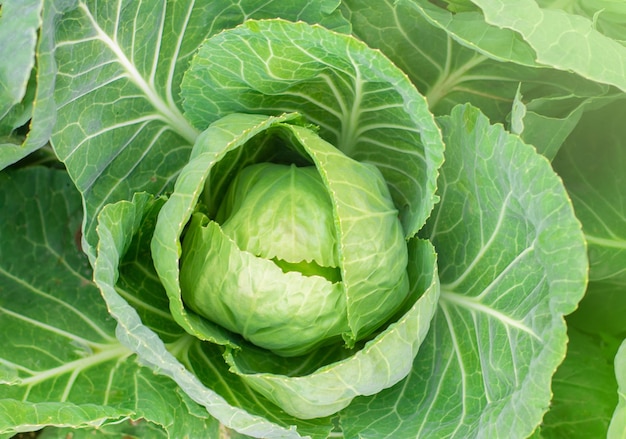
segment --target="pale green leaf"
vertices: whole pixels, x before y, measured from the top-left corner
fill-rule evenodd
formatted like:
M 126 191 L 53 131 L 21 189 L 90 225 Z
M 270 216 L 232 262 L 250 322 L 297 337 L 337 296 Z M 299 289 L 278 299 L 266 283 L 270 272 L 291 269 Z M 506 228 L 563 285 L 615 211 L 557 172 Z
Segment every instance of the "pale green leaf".
M 344 12 L 353 24 L 353 33 L 371 47 L 379 49 L 397 65 L 411 80 L 427 100 L 430 110 L 437 114 L 447 114 L 455 104 L 469 102 L 479 107 L 494 120 L 502 120 L 509 111 L 516 88 L 524 76 L 529 80 L 537 73 L 523 66 L 497 62 L 485 53 L 477 50 L 477 42 L 465 47 L 444 29 L 424 15 L 420 2 L 384 0 L 374 3 L 363 0 L 345 0 L 342 4 Z M 502 41 L 502 35 L 485 39 L 489 41 Z M 426 1 L 426 8 L 441 9 Z M 477 29 L 475 23 L 467 29 Z
M 535 57 L 535 52 L 519 35 L 510 30 L 487 25 L 478 8 L 468 0 L 464 0 L 469 7 L 454 12 L 445 10 L 427 0 L 400 0 L 400 4 L 409 9 L 419 13 L 430 23 L 444 30 L 458 43 L 493 59 L 506 62 L 511 61 L 521 66 L 538 67 Z
M 2 13 L 0 17 L 0 59 L 4 60 L 0 65 L 0 119 L 3 119 L 12 106 L 21 102 L 26 92 L 27 84 L 35 62 L 35 50 L 37 39 L 37 32 L 41 24 L 41 12 L 44 0 L 4 0 L 2 6 Z
M 510 116 L 510 132 L 514 134 L 521 135 L 525 130 L 524 119 L 527 113 L 527 109 L 522 100 L 523 98 L 520 92 L 520 88 L 518 87 L 513 103 Z
M 407 295 L 408 287 L 406 242 L 403 238 L 403 230 L 398 220 L 399 212 L 392 202 L 386 182 L 377 168 L 354 160 L 344 155 L 333 146 L 308 129 L 294 126 L 292 130 L 297 141 L 314 161 L 332 199 L 341 258 L 342 282 L 346 289 L 347 315 L 351 333 L 344 335 L 350 344 L 369 335 L 394 313 Z M 364 241 L 363 236 L 369 237 Z
M 426 97 L 430 108 L 436 114 L 447 114 L 456 104 L 470 103 L 478 107 L 494 122 L 504 122 L 512 107 L 516 93 L 519 87 L 527 105 L 537 98 L 548 96 L 559 99 L 595 96 L 606 93 L 607 87 L 587 81 L 575 75 L 543 68 L 535 62 L 535 53 L 517 33 L 486 24 L 480 12 L 458 12 L 453 14 L 427 0 L 382 1 L 374 4 L 365 0 L 347 0 L 343 2 L 345 12 L 353 24 L 353 32 L 369 45 L 380 49 L 406 73 Z
M 583 77 L 602 83 L 613 85 L 626 92 L 626 47 L 596 30 L 592 19 L 576 14 L 571 14 L 560 8 L 541 8 L 535 0 L 471 0 L 482 9 L 485 21 L 492 25 L 512 30 L 520 34 L 536 53 L 536 59 L 538 63 L 561 70 L 575 72 Z
M 605 35 L 614 39 L 622 44 L 626 45 L 626 3 L 621 0 L 570 0 L 566 2 L 559 0 L 536 0 L 540 7 L 548 9 L 554 9 L 568 12 L 569 13 L 584 16 L 592 21 L 594 29 Z
M 0 122 L 0 170 L 20 160 L 43 146 L 49 141 L 55 121 L 57 111 L 53 97 L 55 83 L 56 65 L 54 57 L 55 44 L 54 37 L 55 25 L 59 16 L 74 7 L 74 0 L 52 0 L 43 2 L 38 6 L 36 1 L 29 0 L 23 4 L 25 10 L 20 9 L 16 12 L 27 14 L 25 18 L 33 27 L 37 23 L 41 25 L 38 30 L 38 39 L 35 52 L 28 55 L 36 58 L 36 69 L 25 72 L 26 76 L 23 80 L 26 88 L 26 81 L 30 80 L 21 101 L 11 109 L 6 119 Z M 31 118 L 28 133 L 18 132 L 25 123 Z M 14 51 L 21 52 L 10 44 L 1 46 Z M 5 59 L 14 59 L 14 55 L 6 55 Z M 13 22 L 19 24 L 19 19 L 13 17 Z M 30 32 L 37 31 L 36 28 L 25 31 Z M 18 3 L 11 1 L 12 7 Z M 18 59 L 24 54 L 18 53 Z M 4 27 L 4 23 L 0 23 L 0 27 Z M 13 26 L 8 26 L 10 32 Z
M 342 417 L 342 424 L 348 437 L 475 437 L 527 438 L 536 429 L 549 405 L 551 377 L 566 353 L 566 330 L 563 315 L 574 310 L 585 289 L 587 264 L 583 236 L 564 188 L 547 161 L 515 136 L 506 133 L 501 126 L 492 126 L 474 107 L 456 107 L 451 116 L 439 118 L 448 148 L 440 179 L 441 201 L 422 234 L 432 240 L 438 254 L 441 289 L 439 309 L 407 379 L 374 397 L 355 400 Z

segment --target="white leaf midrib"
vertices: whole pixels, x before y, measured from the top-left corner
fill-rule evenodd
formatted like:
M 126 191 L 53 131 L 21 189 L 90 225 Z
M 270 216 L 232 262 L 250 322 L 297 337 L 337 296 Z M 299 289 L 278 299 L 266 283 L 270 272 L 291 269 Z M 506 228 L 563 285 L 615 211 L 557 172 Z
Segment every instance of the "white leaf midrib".
M 79 6 L 83 11 L 93 27 L 97 37 L 106 47 L 110 49 L 126 73 L 128 79 L 139 88 L 147 100 L 155 109 L 160 115 L 162 120 L 186 140 L 193 144 L 198 134 L 197 130 L 191 126 L 176 106 L 171 102 L 165 102 L 157 92 L 154 85 L 153 80 L 146 81 L 126 55 L 118 43 L 111 38 L 100 26 L 97 22 L 86 4 L 81 2 Z M 153 74 L 156 74 L 156 69 L 154 69 Z
M 48 380 L 56 378 L 71 372 L 70 378 L 64 390 L 63 396 L 59 399 L 62 402 L 66 401 L 77 376 L 84 371 L 99 364 L 118 358 L 118 359 L 127 357 L 133 354 L 128 348 L 120 344 L 114 344 L 92 355 L 65 363 L 57 367 L 43 371 L 37 372 L 30 377 L 22 379 L 19 383 L 20 386 L 25 386 L 29 389 L 36 385 Z
M 515 328 L 530 335 L 537 340 L 542 341 L 540 336 L 531 328 L 521 321 L 511 317 L 491 307 L 472 297 L 467 296 L 448 290 L 442 289 L 440 297 L 440 300 L 468 310 L 473 313 L 477 312 L 496 319 L 507 327 Z

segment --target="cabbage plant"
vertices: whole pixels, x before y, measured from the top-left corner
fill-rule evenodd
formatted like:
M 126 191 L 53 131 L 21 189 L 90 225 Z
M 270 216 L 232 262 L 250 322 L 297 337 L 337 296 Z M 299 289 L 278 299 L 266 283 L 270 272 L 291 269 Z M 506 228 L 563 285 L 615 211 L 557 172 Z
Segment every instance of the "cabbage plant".
M 565 4 L 540 0 L 367 1 L 361 0 L 282 1 L 269 0 L 162 1 L 10 0 L 0 8 L 0 189 L 0 326 L 4 348 L 0 358 L 0 437 L 43 429 L 41 437 L 77 436 L 318 438 L 621 437 L 626 430 L 623 302 L 625 223 L 623 127 L 626 55 L 622 5 L 608 0 L 581 0 Z

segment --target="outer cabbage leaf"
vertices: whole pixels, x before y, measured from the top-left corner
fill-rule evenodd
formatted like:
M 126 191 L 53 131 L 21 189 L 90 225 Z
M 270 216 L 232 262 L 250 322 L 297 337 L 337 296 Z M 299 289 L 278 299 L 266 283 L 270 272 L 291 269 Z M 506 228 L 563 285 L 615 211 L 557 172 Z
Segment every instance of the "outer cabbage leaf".
M 558 0 L 536 0 L 540 7 L 548 9 L 554 9 L 568 12 L 569 13 L 583 16 L 593 21 L 594 29 L 607 36 L 614 39 L 624 45 L 626 45 L 626 4 L 620 0 L 574 0 L 564 3 Z
M 7 99 L 11 105 L 6 116 L 0 116 L 0 170 L 18 161 L 40 148 L 48 142 L 54 126 L 57 111 L 53 97 L 56 71 L 54 30 L 58 17 L 75 6 L 73 0 L 52 0 L 43 2 L 32 0 L 22 2 L 8 2 L 0 26 L 5 34 L 0 35 L 1 47 L 11 55 L 4 55 L 3 59 L 15 59 L 15 63 L 11 62 L 4 63 L 11 71 L 7 76 L 7 83 L 0 84 L 13 90 L 9 93 L 14 94 L 14 99 Z M 25 135 L 22 131 L 30 118 L 29 132 Z M 34 43 L 32 38 L 38 34 L 35 53 L 31 48 Z M 18 32 L 13 28 L 16 24 L 21 28 Z M 16 44 L 24 43 L 22 47 L 16 49 Z M 32 69 L 34 60 L 37 68 Z
M 80 195 L 75 191 L 67 174 L 63 171 L 40 168 L 31 168 L 0 173 L 0 202 L 3 212 L 0 216 L 0 338 L 2 345 L 0 356 L 0 435 L 37 430 L 47 425 L 71 426 L 75 428 L 98 426 L 128 418 L 137 419 L 142 417 L 175 438 L 187 434 L 197 436 L 207 431 L 216 431 L 218 424 L 205 413 L 199 413 L 193 402 L 168 378 L 155 376 L 151 369 L 138 364 L 136 356 L 115 338 L 115 326 L 97 289 L 91 281 L 91 270 L 76 238 L 80 232 L 81 210 Z
M 617 86 L 621 91 L 626 91 L 626 47 L 619 42 L 599 32 L 591 18 L 569 13 L 563 9 L 543 8 L 534 0 L 471 0 L 481 8 L 486 22 L 492 25 L 513 30 L 521 35 L 536 53 L 536 59 L 538 63 L 566 71 L 573 71 L 584 77 L 597 82 Z
M 486 54 L 476 50 L 482 40 L 478 39 L 469 47 L 465 47 L 454 39 L 455 34 L 445 29 L 441 29 L 439 23 L 429 21 L 429 16 L 424 17 L 422 9 L 432 9 L 436 12 L 452 15 L 426 1 L 424 6 L 417 2 L 385 0 L 374 4 L 365 0 L 347 0 L 342 4 L 353 25 L 353 32 L 370 46 L 381 50 L 408 75 L 427 100 L 431 111 L 437 115 L 448 114 L 453 107 L 460 103 L 470 103 L 478 107 L 494 121 L 503 121 L 506 114 L 510 111 L 512 99 L 521 80 L 529 81 L 539 73 L 526 65 L 531 57 L 526 54 L 527 49 L 524 44 L 515 44 L 516 40 L 501 34 L 486 37 L 487 41 L 502 41 L 510 51 L 506 55 L 520 61 L 521 65 L 511 64 L 495 61 Z M 466 28 L 476 30 L 476 22 Z
M 10 60 L 10 62 L 3 62 L 0 66 L 0 120 L 4 118 L 12 106 L 21 102 L 26 92 L 27 83 L 34 65 L 37 36 L 37 31 L 41 24 L 41 11 L 44 0 L 4 0 L 0 20 L 0 58 L 4 60 Z
M 123 199 L 129 200 L 136 191 L 146 191 L 157 194 L 169 189 L 178 172 L 185 162 L 198 133 L 181 114 L 179 92 L 181 77 L 199 44 L 208 36 L 234 26 L 249 18 L 280 15 L 288 19 L 321 22 L 330 27 L 348 30 L 349 26 L 336 10 L 337 0 L 326 0 L 313 6 L 302 0 L 285 3 L 277 0 L 222 0 L 207 2 L 187 0 L 173 2 L 163 1 L 107 1 L 77 0 L 75 10 L 65 14 L 57 26 L 50 24 L 56 43 L 55 53 L 58 65 L 54 97 L 58 108 L 58 116 L 52 140 L 53 147 L 85 200 L 85 248 L 91 258 L 96 241 L 95 218 L 104 205 Z
M 183 303 L 179 280 L 180 238 L 209 180 L 209 173 L 216 169 L 218 176 L 232 174 L 234 170 L 222 164 L 243 166 L 242 158 L 252 154 L 256 159 L 278 153 L 275 142 L 260 145 L 253 141 L 266 131 L 276 133 L 281 126 L 286 132 L 293 131 L 295 148 L 308 151 L 334 192 L 342 192 L 345 181 L 339 171 L 344 168 L 341 158 L 337 163 L 330 159 L 328 147 L 320 147 L 318 138 L 309 139 L 311 132 L 284 122 L 297 121 L 296 115 L 272 116 L 233 114 L 216 121 L 201 135 L 188 164 L 181 172 L 172 195 L 160 211 L 152 245 L 155 266 L 169 297 L 172 314 L 189 333 L 201 339 L 228 346 L 234 352 L 226 351 L 226 358 L 236 372 L 251 386 L 289 413 L 304 419 L 330 415 L 344 407 L 357 395 L 372 394 L 395 383 L 406 375 L 425 335 L 438 298 L 438 287 L 433 254 L 424 243 L 417 241 L 410 245 L 409 276 L 411 280 L 410 304 L 398 316 L 398 320 L 365 345 L 351 351 L 328 354 L 328 348 L 322 348 L 306 357 L 297 357 L 288 361 L 267 351 L 260 352 L 233 334 L 188 310 Z M 339 218 L 349 230 L 359 230 L 358 222 L 360 217 L 354 211 L 342 210 Z M 372 299 L 362 300 L 357 297 L 353 306 L 356 310 L 366 304 L 369 309 L 376 306 Z M 365 256 L 347 255 L 347 265 L 354 259 L 366 265 L 369 252 Z M 363 178 L 349 174 L 351 183 Z M 219 191 L 216 184 L 209 184 L 210 189 Z M 365 188 L 372 183 L 361 182 Z M 234 155 L 240 160 L 234 161 L 230 158 Z
M 359 161 L 373 164 L 379 168 L 387 182 L 407 237 L 413 236 L 423 224 L 437 199 L 434 195 L 437 171 L 443 159 L 440 134 L 423 98 L 400 70 L 382 55 L 352 37 L 302 23 L 291 23 L 281 20 L 247 21 L 244 25 L 217 35 L 205 41 L 185 75 L 182 86 L 185 114 L 196 128 L 203 129 L 221 117 L 235 112 L 279 115 L 284 112 L 301 113 L 307 121 L 320 126 L 320 136 L 345 154 Z
M 429 334 L 421 347 L 410 375 L 397 385 L 370 398 L 359 398 L 342 413 L 341 422 L 347 437 L 528 437 L 536 428 L 549 404 L 551 378 L 557 366 L 565 357 L 566 329 L 563 316 L 574 310 L 585 289 L 587 264 L 583 236 L 564 188 L 545 158 L 497 125 L 492 126 L 473 106 L 456 107 L 451 115 L 439 119 L 448 148 L 439 183 L 442 199 L 421 235 L 431 239 L 438 253 L 441 288 L 441 298 Z

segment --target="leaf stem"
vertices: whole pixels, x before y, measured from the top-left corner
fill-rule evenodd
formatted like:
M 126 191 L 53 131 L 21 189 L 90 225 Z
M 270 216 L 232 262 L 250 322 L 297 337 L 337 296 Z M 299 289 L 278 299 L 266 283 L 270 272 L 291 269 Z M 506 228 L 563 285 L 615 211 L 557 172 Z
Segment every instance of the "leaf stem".
M 483 55 L 476 55 L 460 66 L 456 70 L 450 71 L 452 44 L 449 37 L 448 42 L 447 56 L 445 68 L 435 83 L 429 89 L 425 96 L 431 108 L 435 107 L 440 100 L 454 89 L 459 84 L 470 79 L 463 76 L 469 71 L 489 58 Z
M 126 347 L 120 344 L 110 345 L 99 352 L 83 358 L 65 363 L 57 367 L 36 373 L 32 376 L 21 380 L 18 385 L 31 387 L 52 378 L 61 376 L 72 371 L 75 374 L 99 364 L 103 363 L 116 358 L 121 358 L 129 356 L 134 353 Z

